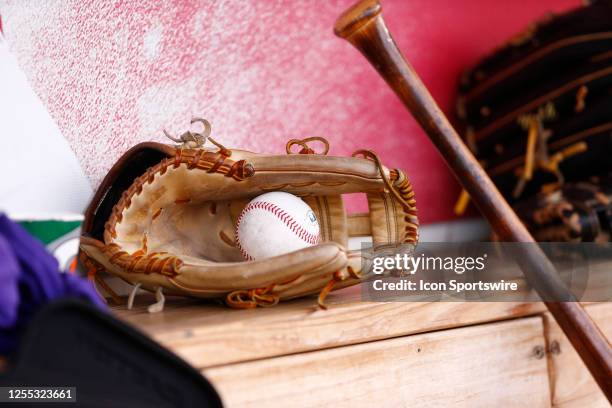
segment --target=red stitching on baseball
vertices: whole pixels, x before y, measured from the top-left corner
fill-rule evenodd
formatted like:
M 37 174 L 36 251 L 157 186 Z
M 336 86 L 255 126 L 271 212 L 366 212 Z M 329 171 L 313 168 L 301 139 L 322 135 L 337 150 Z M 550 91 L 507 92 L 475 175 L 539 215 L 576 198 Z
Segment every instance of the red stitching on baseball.
M 311 233 L 307 231 L 301 226 L 287 213 L 282 209 L 274 204 L 260 201 L 260 202 L 249 203 L 242 211 L 236 223 L 235 232 L 237 246 L 243 257 L 249 261 L 253 259 L 248 253 L 240 244 L 238 237 L 238 229 L 246 213 L 253 209 L 262 209 L 271 213 L 281 220 L 289 229 L 301 239 L 309 244 L 314 245 L 319 243 L 319 236 Z

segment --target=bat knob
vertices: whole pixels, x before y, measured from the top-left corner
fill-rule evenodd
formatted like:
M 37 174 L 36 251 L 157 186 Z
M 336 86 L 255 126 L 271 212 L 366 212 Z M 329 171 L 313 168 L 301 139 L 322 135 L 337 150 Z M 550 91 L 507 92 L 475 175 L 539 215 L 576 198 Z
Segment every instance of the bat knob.
M 361 0 L 343 13 L 336 21 L 334 28 L 334 33 L 341 38 L 348 38 L 355 32 L 374 20 L 382 11 L 382 7 L 378 0 Z

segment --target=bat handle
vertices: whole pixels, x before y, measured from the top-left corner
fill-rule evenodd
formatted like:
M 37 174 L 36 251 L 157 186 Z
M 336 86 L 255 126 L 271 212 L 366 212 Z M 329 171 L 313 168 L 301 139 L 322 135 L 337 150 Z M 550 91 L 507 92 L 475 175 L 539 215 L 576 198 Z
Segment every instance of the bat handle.
M 566 288 L 552 264 L 537 245 L 529 232 L 509 205 L 446 118 L 413 68 L 405 59 L 393 39 L 382 17 L 382 7 L 377 0 L 362 0 L 342 14 L 335 23 L 334 31 L 338 36 L 347 40 L 365 56 L 399 97 L 435 145 L 479 209 L 502 240 L 525 243 L 518 261 L 529 283 L 534 287 L 589 369 L 608 399 L 612 403 L 612 351 L 608 342 L 581 306 Z

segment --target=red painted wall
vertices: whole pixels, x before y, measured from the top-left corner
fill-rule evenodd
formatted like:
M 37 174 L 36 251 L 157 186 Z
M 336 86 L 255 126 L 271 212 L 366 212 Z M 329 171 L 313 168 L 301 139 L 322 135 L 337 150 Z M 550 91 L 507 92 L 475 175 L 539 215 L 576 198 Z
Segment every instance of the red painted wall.
M 359 148 L 375 149 L 387 165 L 405 169 L 415 185 L 422 222 L 450 219 L 459 188 L 430 143 L 377 74 L 355 50 L 332 34 L 333 21 L 352 1 L 231 1 L 207 2 L 185 1 L 117 1 L 113 2 L 49 1 L 28 7 L 28 2 L 0 0 L 3 30 L 11 48 L 34 87 L 61 128 L 95 187 L 115 160 L 133 144 L 148 140 L 164 140 L 161 132 L 164 127 L 175 133 L 184 130 L 192 114 L 211 119 L 214 136 L 227 145 L 267 152 L 283 152 L 286 139 L 322 134 L 331 140 L 333 154 L 348 154 Z M 383 1 L 385 17 L 396 40 L 444 110 L 451 113 L 459 73 L 513 34 L 548 11 L 560 11 L 578 5 L 580 0 L 424 0 L 394 1 Z

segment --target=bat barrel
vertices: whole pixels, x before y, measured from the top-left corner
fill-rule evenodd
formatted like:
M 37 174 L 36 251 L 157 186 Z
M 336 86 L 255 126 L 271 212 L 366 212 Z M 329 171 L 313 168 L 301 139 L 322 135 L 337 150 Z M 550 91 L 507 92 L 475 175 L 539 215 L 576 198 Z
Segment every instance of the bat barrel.
M 382 16 L 382 8 L 378 0 L 363 0 L 344 12 L 335 23 L 334 32 L 351 43 L 364 55 L 403 102 L 433 142 L 481 212 L 486 217 L 497 234 L 505 241 L 526 243 L 518 260 L 520 266 L 528 281 L 545 302 L 548 308 L 582 358 L 608 399 L 612 402 L 612 352 L 606 339 L 563 283 L 551 262 L 537 245 L 529 232 L 503 197 L 484 170 L 453 128 L 428 91 L 413 68 L 405 59 L 391 36 Z

